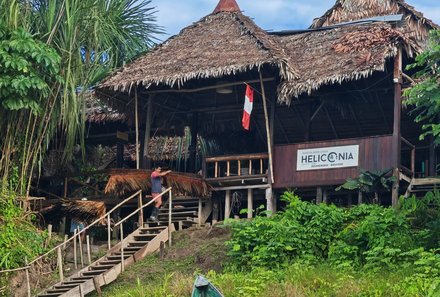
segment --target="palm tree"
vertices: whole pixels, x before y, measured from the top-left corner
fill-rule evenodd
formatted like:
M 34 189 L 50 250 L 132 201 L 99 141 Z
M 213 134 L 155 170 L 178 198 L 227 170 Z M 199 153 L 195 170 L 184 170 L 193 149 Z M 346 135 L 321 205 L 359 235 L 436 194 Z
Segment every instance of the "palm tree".
M 161 28 L 156 23 L 155 12 L 150 0 L 0 0 L 0 19 L 12 29 L 23 28 L 31 33 L 34 37 L 54 49 L 62 59 L 59 73 L 61 80 L 55 80 L 51 86 L 49 95 L 39 100 L 41 113 L 34 113 L 27 109 L 11 110 L 0 107 L 0 115 L 3 131 L 0 135 L 0 176 L 4 182 L 10 180 L 11 174 L 10 168 L 14 167 L 18 182 L 14 185 L 16 190 L 22 194 L 28 194 L 32 175 L 39 164 L 47 148 L 55 145 L 64 149 L 64 159 L 68 159 L 78 139 L 82 142 L 85 121 L 84 116 L 85 103 L 83 93 L 108 73 L 152 46 L 155 40 L 153 36 L 161 32 Z M 56 139 L 62 139 L 61 143 L 54 143 L 53 139 L 56 134 Z

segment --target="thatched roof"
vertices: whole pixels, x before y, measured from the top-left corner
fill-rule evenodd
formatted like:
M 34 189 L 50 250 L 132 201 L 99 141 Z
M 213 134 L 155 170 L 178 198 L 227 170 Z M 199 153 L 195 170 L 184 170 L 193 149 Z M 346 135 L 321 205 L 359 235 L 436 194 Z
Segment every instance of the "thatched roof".
M 151 183 L 150 178 L 152 171 L 150 170 L 113 169 L 110 172 L 110 177 L 106 186 L 105 191 L 107 193 L 111 193 L 117 195 L 124 195 L 135 192 L 141 190 L 149 194 L 151 190 Z M 164 186 L 173 188 L 173 194 L 187 195 L 195 197 L 208 197 L 211 189 L 209 185 L 199 176 L 194 174 L 175 172 L 173 172 L 163 177 L 163 182 Z
M 104 102 L 95 96 L 91 92 L 86 99 L 86 110 L 85 108 L 86 118 L 87 122 L 92 123 L 104 124 L 107 123 L 122 123 L 127 122 L 128 118 L 127 114 L 119 111 L 109 106 Z
M 404 40 L 404 36 L 386 24 L 376 24 L 341 27 L 323 31 L 317 31 L 300 34 L 279 37 L 280 42 L 284 45 L 290 55 L 297 55 L 301 52 L 301 62 L 297 66 L 302 74 L 298 80 L 282 82 L 279 88 L 279 101 L 288 102 L 291 97 L 297 97 L 303 93 L 310 93 L 323 85 L 336 83 L 368 77 L 375 71 L 383 71 L 386 60 L 396 54 L 398 45 Z M 303 49 L 307 44 L 307 50 Z
M 90 201 L 74 200 L 62 199 L 54 204 L 48 207 L 42 209 L 40 212 L 46 220 L 51 222 L 55 221 L 59 221 L 65 216 L 76 220 L 83 223 L 89 224 L 101 217 L 105 215 L 106 211 L 106 207 L 104 202 L 100 201 Z
M 374 71 L 384 71 L 388 59 L 395 55 L 399 46 L 403 46 L 409 55 L 420 52 L 427 37 L 427 30 L 439 27 L 401 0 L 337 0 L 336 4 L 323 16 L 315 21 L 312 27 L 319 28 L 336 23 L 375 16 L 400 13 L 405 15 L 406 25 L 401 30 L 384 23 L 355 24 L 291 35 L 281 37 L 265 32 L 240 12 L 235 0 L 221 0 L 214 12 L 181 31 L 179 35 L 173 37 L 105 80 L 98 88 L 98 94 L 103 97 L 111 97 L 118 92 L 128 92 L 132 86 L 142 85 L 146 88 L 157 86 L 179 87 L 189 80 L 196 79 L 215 78 L 247 71 L 269 64 L 279 71 L 278 102 L 289 104 L 292 97 L 296 97 L 303 93 L 310 93 L 323 85 L 364 78 L 370 76 Z
M 422 13 L 415 10 L 415 8 L 408 4 L 403 0 L 337 0 L 334 6 L 327 11 L 324 15 L 314 20 L 310 28 L 319 28 L 346 22 L 368 18 L 377 16 L 381 16 L 395 14 L 404 14 L 405 26 L 401 29 L 406 35 L 418 43 L 423 47 L 427 38 L 429 29 L 439 29 L 439 26 L 437 25 L 429 19 L 425 18 Z
M 108 94 L 117 91 L 128 92 L 133 86 L 142 85 L 148 88 L 153 85 L 165 85 L 171 87 L 179 87 L 188 81 L 194 79 L 217 78 L 259 68 L 265 65 L 275 66 L 280 72 L 280 76 L 284 79 L 292 79 L 297 76 L 279 44 L 273 38 L 260 28 L 249 18 L 241 13 L 236 5 L 235 1 L 222 1 L 214 12 L 181 31 L 178 35 L 172 37 L 149 52 L 113 74 L 98 86 L 98 94 L 103 92 Z

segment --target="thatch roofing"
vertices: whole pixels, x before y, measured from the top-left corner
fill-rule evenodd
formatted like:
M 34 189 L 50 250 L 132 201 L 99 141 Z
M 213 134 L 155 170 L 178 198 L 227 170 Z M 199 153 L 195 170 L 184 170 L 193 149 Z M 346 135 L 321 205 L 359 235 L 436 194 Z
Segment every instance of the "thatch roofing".
M 111 193 L 117 195 L 124 195 L 135 192 L 142 189 L 145 193 L 150 193 L 151 189 L 151 183 L 150 178 L 152 171 L 150 170 L 113 169 L 110 172 L 110 176 L 107 184 L 105 190 L 106 193 Z M 167 187 L 173 187 L 173 194 L 187 195 L 195 197 L 207 197 L 210 195 L 211 187 L 203 180 L 201 176 L 193 174 L 176 172 L 172 172 L 163 177 L 163 184 Z
M 85 114 L 87 122 L 92 123 L 102 124 L 109 123 L 123 123 L 127 121 L 128 117 L 126 113 L 118 111 L 118 110 L 110 106 L 98 98 L 91 92 L 86 94 L 86 98 L 85 103 L 86 103 Z
M 101 217 L 105 215 L 106 211 L 106 207 L 104 202 L 100 201 L 90 201 L 74 200 L 62 199 L 56 203 L 41 210 L 40 213 L 42 214 L 46 221 L 60 221 L 62 217 L 66 216 L 76 220 L 83 223 L 89 224 Z
M 245 16 L 239 11 L 225 11 L 220 9 L 188 27 L 184 29 L 177 35 L 169 39 L 149 52 L 113 74 L 100 84 L 97 89 L 102 92 L 121 91 L 126 92 L 136 85 L 142 85 L 148 88 L 153 85 L 166 85 L 170 87 L 179 87 L 191 79 L 216 78 L 231 75 L 268 65 L 276 66 L 280 71 L 280 76 L 284 79 L 292 79 L 297 76 L 291 65 L 288 57 L 284 55 L 283 50 L 276 41 L 249 18 Z
M 278 102 L 289 103 L 292 97 L 296 97 L 303 93 L 309 93 L 323 85 L 364 78 L 376 71 L 383 71 L 387 60 L 395 55 L 398 47 L 402 45 L 410 56 L 414 52 L 420 52 L 427 37 L 428 30 L 439 27 L 401 0 L 337 0 L 336 4 L 325 14 L 313 23 L 312 28 L 321 28 L 332 24 L 375 16 L 401 13 L 405 15 L 406 24 L 403 29 L 392 29 L 389 25 L 381 23 L 359 24 L 280 37 L 267 33 L 240 12 L 235 0 L 221 0 L 213 13 L 181 31 L 179 35 L 173 37 L 109 77 L 97 88 L 99 96 L 110 98 L 117 92 L 128 92 L 133 86 L 142 85 L 147 89 L 156 86 L 180 87 L 190 80 L 197 79 L 217 78 L 257 69 L 268 65 L 279 71 Z M 351 47 L 343 46 L 350 43 Z
M 419 43 L 423 46 L 427 38 L 429 29 L 439 29 L 440 27 L 430 20 L 424 17 L 422 13 L 417 11 L 414 7 L 408 4 L 403 0 L 337 0 L 334 6 L 327 11 L 324 15 L 314 20 L 310 28 L 319 28 L 346 22 L 368 18 L 377 16 L 381 16 L 395 14 L 404 14 L 405 26 L 401 29 L 406 35 Z
M 323 31 L 317 31 L 279 37 L 280 41 L 286 49 L 289 55 L 301 55 L 301 62 L 296 65 L 302 74 L 300 78 L 294 81 L 284 81 L 279 87 L 279 100 L 287 102 L 293 97 L 297 97 L 303 93 L 310 93 L 323 85 L 358 79 L 370 76 L 375 71 L 383 71 L 387 59 L 395 55 L 399 44 L 406 39 L 403 34 L 393 29 L 389 25 L 382 23 L 374 23 L 376 24 L 340 27 Z M 307 50 L 303 49 L 307 44 Z

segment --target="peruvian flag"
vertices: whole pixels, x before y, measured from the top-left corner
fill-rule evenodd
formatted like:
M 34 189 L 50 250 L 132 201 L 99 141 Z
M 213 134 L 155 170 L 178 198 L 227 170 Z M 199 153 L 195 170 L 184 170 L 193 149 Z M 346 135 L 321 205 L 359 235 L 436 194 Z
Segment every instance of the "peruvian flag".
M 250 122 L 250 117 L 253 107 L 253 94 L 254 92 L 252 88 L 248 85 L 247 84 L 246 91 L 245 100 L 243 114 L 242 121 L 242 125 L 244 129 L 249 130 Z

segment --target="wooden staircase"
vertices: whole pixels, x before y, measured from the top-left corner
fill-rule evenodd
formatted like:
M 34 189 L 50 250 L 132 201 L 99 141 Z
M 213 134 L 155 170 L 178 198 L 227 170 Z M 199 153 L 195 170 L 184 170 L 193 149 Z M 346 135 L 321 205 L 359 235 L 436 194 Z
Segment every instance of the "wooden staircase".
M 193 198 L 181 197 L 176 197 L 172 199 L 172 210 L 171 214 L 172 218 L 172 223 L 175 223 L 177 228 L 180 229 L 187 227 L 190 227 L 194 225 L 204 225 L 212 211 L 212 200 L 210 199 Z M 169 209 L 169 201 L 167 201 L 159 211 L 158 220 L 159 218 L 159 225 L 168 223 Z M 199 220 L 199 215 L 200 217 L 200 223 Z
M 42 297 L 53 297 L 57 296 L 62 297 L 68 297 L 82 296 L 96 290 L 100 290 L 101 286 L 107 285 L 116 280 L 120 273 L 128 266 L 150 254 L 158 250 L 162 242 L 167 242 L 169 239 L 169 232 L 175 231 L 172 223 L 170 231 L 168 226 L 141 227 L 135 231 L 122 241 L 109 250 L 107 254 L 103 257 L 66 279 L 61 281 L 37 296 Z
M 421 196 L 425 195 L 427 192 L 435 190 L 440 190 L 440 178 L 413 178 L 410 183 L 405 194 L 405 198 L 409 197 L 410 195 L 414 195 L 418 197 Z
M 36 296 L 43 297 L 81 297 L 95 290 L 99 292 L 101 287 L 107 285 L 116 280 L 126 267 L 158 250 L 164 242 L 171 242 L 171 233 L 176 230 L 176 225 L 179 229 L 204 224 L 212 211 L 212 200 L 208 199 L 179 197 L 171 198 L 171 187 L 161 194 L 169 193 L 169 197 L 165 204 L 160 210 L 157 222 L 143 221 L 143 209 L 154 202 L 153 200 L 145 205 L 140 205 L 142 194 L 140 190 L 122 202 L 106 214 L 107 226 L 110 226 L 110 213 L 134 197 L 138 197 L 138 209 L 128 216 L 115 224 L 113 228 L 119 228 L 121 241 L 111 248 L 110 236 L 111 231 L 108 227 L 108 250 L 107 254 L 69 277 L 64 278 L 62 264 L 61 245 L 55 248 L 58 252 L 58 267 L 60 275 L 59 282 Z M 125 238 L 123 232 L 123 223 L 134 215 L 138 216 L 140 227 Z M 73 239 L 78 238 L 80 234 L 76 235 L 64 243 L 64 245 Z M 170 198 L 171 200 L 171 213 L 170 210 Z M 92 224 L 97 224 L 98 220 Z M 42 259 L 44 255 L 38 258 Z

